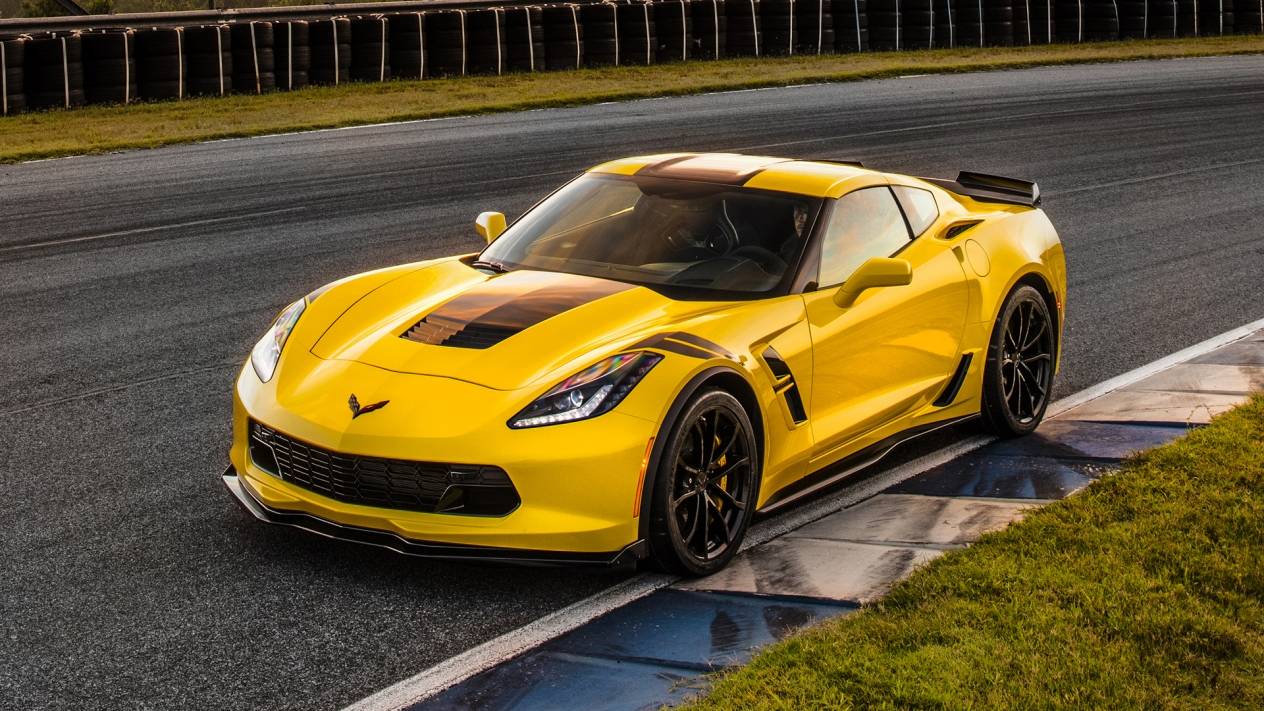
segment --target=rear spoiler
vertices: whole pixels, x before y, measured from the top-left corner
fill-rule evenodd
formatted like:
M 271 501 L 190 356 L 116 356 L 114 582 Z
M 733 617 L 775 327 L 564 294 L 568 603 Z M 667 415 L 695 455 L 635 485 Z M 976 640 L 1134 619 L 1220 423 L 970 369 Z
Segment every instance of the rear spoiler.
M 960 171 L 955 181 L 943 179 L 924 178 L 924 180 L 954 193 L 980 201 L 1038 207 L 1041 203 L 1041 195 L 1037 183 L 1018 179 L 966 171 Z

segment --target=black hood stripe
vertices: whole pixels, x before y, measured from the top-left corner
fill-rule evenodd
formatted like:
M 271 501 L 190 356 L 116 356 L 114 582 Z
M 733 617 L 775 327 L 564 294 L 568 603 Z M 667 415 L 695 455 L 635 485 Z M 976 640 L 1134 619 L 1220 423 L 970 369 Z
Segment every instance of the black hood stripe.
M 703 360 L 719 357 L 735 360 L 735 356 L 731 352 L 719 345 L 706 339 L 680 331 L 658 334 L 649 337 L 629 347 L 628 351 L 646 348 L 653 348 Z
M 602 279 L 572 275 L 550 275 L 550 279 L 541 286 L 532 286 L 532 277 L 516 277 L 511 273 L 487 281 L 441 305 L 401 334 L 403 338 L 429 344 L 473 348 L 487 348 L 554 316 L 605 297 L 635 288 L 631 285 Z

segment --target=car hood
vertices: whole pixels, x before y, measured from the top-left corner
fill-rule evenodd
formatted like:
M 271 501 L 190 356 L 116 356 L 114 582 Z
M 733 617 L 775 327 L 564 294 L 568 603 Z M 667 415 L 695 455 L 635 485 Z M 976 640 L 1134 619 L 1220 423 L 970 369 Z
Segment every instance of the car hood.
M 715 302 L 685 302 L 673 300 L 647 288 L 599 278 L 559 273 L 522 270 L 491 276 L 455 260 L 437 263 L 379 285 L 355 301 L 332 322 L 310 350 L 322 359 L 355 361 L 395 372 L 454 378 L 505 391 L 526 387 L 548 377 L 565 377 L 564 367 L 579 368 L 606 352 L 658 331 L 664 325 L 724 306 Z

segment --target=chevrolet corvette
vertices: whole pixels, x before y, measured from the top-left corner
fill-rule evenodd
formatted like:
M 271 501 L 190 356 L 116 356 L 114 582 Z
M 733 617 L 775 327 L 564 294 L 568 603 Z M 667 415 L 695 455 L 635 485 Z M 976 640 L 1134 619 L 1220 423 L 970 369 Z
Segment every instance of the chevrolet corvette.
M 952 181 L 882 173 L 849 161 L 795 160 L 732 154 L 669 154 L 609 161 L 569 181 L 509 225 L 501 213 L 485 212 L 474 223 L 488 244 L 481 252 L 385 268 L 326 284 L 284 308 L 249 356 L 235 383 L 233 443 L 223 480 L 238 502 L 259 520 L 420 556 L 526 562 L 626 565 L 643 559 L 677 574 L 703 575 L 720 569 L 735 555 L 754 515 L 789 505 L 864 468 L 907 439 L 975 417 L 1001 437 L 1029 434 L 1043 418 L 1059 358 L 1066 293 L 1064 252 L 1032 182 L 964 171 Z

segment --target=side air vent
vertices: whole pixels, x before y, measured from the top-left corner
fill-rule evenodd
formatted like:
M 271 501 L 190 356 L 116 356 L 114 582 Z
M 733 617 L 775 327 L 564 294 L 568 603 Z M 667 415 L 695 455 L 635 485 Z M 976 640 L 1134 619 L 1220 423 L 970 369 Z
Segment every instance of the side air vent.
M 777 351 L 770 346 L 760 355 L 774 376 L 774 391 L 781 395 L 792 420 L 796 424 L 801 424 L 807 420 L 807 416 L 802 398 L 791 370 Z
M 932 404 L 937 407 L 945 407 L 952 404 L 956 399 L 962 386 L 972 360 L 972 353 L 966 353 L 962 357 L 956 370 L 948 382 L 940 396 Z
M 955 238 L 981 223 L 980 219 L 972 221 L 965 221 L 956 223 L 949 226 L 942 235 L 942 239 L 950 240 Z

